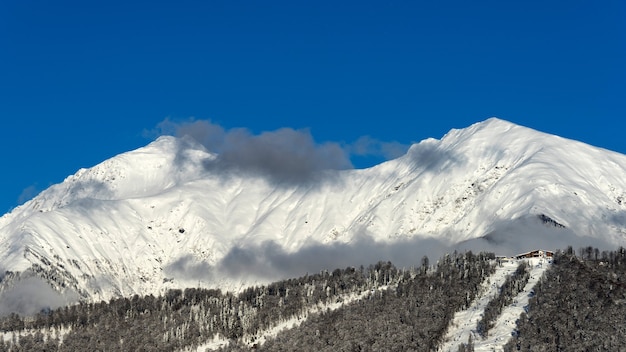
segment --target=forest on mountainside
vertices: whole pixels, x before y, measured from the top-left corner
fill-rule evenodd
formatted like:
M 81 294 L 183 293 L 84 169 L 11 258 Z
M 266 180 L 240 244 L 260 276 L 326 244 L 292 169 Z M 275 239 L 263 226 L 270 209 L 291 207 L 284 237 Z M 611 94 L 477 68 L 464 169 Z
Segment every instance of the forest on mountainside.
M 310 317 L 299 328 L 286 330 L 257 348 L 261 351 L 399 351 L 403 350 L 422 351 L 433 351 L 441 343 L 455 312 L 468 307 L 477 294 L 484 279 L 494 272 L 493 254 L 482 254 L 476 255 L 468 252 L 463 255 L 447 256 L 440 260 L 434 272 L 423 270 L 414 273 L 406 272 L 399 276 L 396 287 L 381 291 L 355 303 Z M 220 351 L 244 351 L 250 347 L 237 342 L 226 347 Z
M 534 295 L 529 302 L 528 311 L 519 318 L 516 331 L 505 347 L 505 351 L 622 351 L 626 345 L 626 249 L 620 248 L 616 251 L 601 251 L 592 247 L 581 248 L 578 256 L 570 246 L 563 252 L 555 252 L 552 267 L 537 284 L 534 289 Z
M 0 319 L 0 351 L 97 351 L 170 351 L 198 348 L 215 339 L 228 343 L 220 351 L 241 351 L 253 348 L 262 351 L 375 351 L 431 351 L 440 346 L 455 312 L 470 306 L 485 279 L 494 272 L 497 261 L 492 253 L 454 253 L 441 258 L 433 266 L 425 256 L 419 268 L 399 269 L 390 262 L 380 262 L 366 267 L 338 269 L 246 289 L 238 294 L 208 289 L 169 290 L 164 296 L 140 296 L 112 299 L 108 302 L 84 303 L 46 311 L 27 317 L 12 314 Z M 571 247 L 554 253 L 553 264 L 535 287 L 526 312 L 520 318 L 505 351 L 615 351 L 626 345 L 626 252 L 625 248 L 603 252 L 591 247 L 581 248 L 578 254 Z M 488 330 L 499 311 L 527 282 L 527 271 L 522 263 L 505 282 L 490 302 L 477 326 L 477 334 L 481 328 Z M 294 328 L 284 329 L 273 335 L 266 334 L 281 323 L 298 322 Z M 473 351 L 472 341 L 459 345 L 458 351 Z
M 24 317 L 13 314 L 0 320 L 0 331 L 11 334 L 7 341 L 0 341 L 0 351 L 30 351 L 35 350 L 58 351 L 96 350 L 119 351 L 139 350 L 148 351 L 171 351 L 199 346 L 216 337 L 229 340 L 229 350 L 250 349 L 264 332 L 287 320 L 308 317 L 300 329 L 293 329 L 294 333 L 303 332 L 296 340 L 303 345 L 311 343 L 310 329 L 320 330 L 311 348 L 329 344 L 340 349 L 345 347 L 345 335 L 350 331 L 363 330 L 348 342 L 355 346 L 378 343 L 381 347 L 394 345 L 435 346 L 439 343 L 454 312 L 470 304 L 482 281 L 494 271 L 493 253 L 466 253 L 448 254 L 431 267 L 427 257 L 422 258 L 422 266 L 414 269 L 399 269 L 389 262 L 380 262 L 367 267 L 338 269 L 246 289 L 239 294 L 203 289 L 171 290 L 159 297 L 150 296 L 113 299 L 108 302 L 84 303 L 42 312 L 32 317 Z M 280 344 L 292 338 L 281 335 L 261 346 L 266 350 L 281 349 Z M 334 311 L 326 311 L 324 307 L 341 302 L 355 296 L 362 297 Z

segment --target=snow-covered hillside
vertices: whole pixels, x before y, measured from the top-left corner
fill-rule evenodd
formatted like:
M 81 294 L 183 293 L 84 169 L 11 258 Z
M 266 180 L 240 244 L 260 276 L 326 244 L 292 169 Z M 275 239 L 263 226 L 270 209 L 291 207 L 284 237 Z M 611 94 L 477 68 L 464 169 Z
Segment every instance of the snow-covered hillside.
M 439 140 L 430 138 L 412 146 L 405 156 L 364 170 L 326 170 L 299 182 L 281 182 L 253 172 L 215 166 L 216 155 L 208 153 L 201 145 L 188 138 L 161 137 L 146 147 L 117 156 L 89 169 L 82 169 L 0 219 L 0 268 L 5 274 L 0 288 L 4 297 L 22 297 L 24 277 L 43 278 L 61 292 L 73 292 L 75 298 L 99 300 L 121 295 L 160 293 L 167 288 L 197 286 L 237 289 L 247 284 L 319 270 L 388 260 L 401 265 L 417 264 L 423 254 L 435 258 L 453 248 L 491 250 L 507 255 L 535 248 L 558 248 L 569 245 L 616 246 L 626 243 L 626 156 L 492 118 L 463 129 L 452 130 Z

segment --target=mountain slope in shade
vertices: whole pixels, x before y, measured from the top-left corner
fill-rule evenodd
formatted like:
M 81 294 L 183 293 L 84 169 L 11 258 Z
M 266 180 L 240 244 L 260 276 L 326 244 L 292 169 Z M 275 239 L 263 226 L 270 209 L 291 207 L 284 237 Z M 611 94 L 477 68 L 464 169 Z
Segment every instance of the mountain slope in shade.
M 19 285 L 28 277 L 41 278 L 60 292 L 72 292 L 73 299 L 105 299 L 121 295 L 160 293 L 169 288 L 195 286 L 237 289 L 248 284 L 320 270 L 390 260 L 399 265 L 418 265 L 423 254 L 438 258 L 443 252 L 455 249 L 493 250 L 508 255 L 537 247 L 556 248 L 572 245 L 617 246 L 626 243 L 626 156 L 492 118 L 463 129 L 452 130 L 439 140 L 430 138 L 412 146 L 405 156 L 367 169 L 316 172 L 307 175 L 297 182 L 226 165 L 190 138 L 161 137 L 145 147 L 116 156 L 92 168 L 83 169 L 0 218 L 0 269 L 6 273 L 0 286 L 5 299 L 29 290 Z

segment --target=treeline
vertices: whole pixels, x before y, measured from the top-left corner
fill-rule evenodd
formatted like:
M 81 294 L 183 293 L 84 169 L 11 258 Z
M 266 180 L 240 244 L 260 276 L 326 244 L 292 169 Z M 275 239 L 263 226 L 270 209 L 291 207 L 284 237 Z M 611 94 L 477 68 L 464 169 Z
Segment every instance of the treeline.
M 506 277 L 505 281 L 500 288 L 497 295 L 487 303 L 482 317 L 477 324 L 476 330 L 481 337 L 486 338 L 490 329 L 492 329 L 497 319 L 501 314 L 503 308 L 513 303 L 513 298 L 524 289 L 530 277 L 530 275 L 526 261 L 521 261 L 517 267 L 516 271 Z
M 474 254 L 468 252 L 463 254 L 455 254 L 447 256 L 440 260 L 433 271 L 421 270 L 401 273 L 396 287 L 374 293 L 353 304 L 345 306 L 310 317 L 298 328 L 286 330 L 256 348 L 260 351 L 434 351 L 442 341 L 455 312 L 468 307 L 478 292 L 483 281 L 494 272 L 493 254 Z M 220 351 L 240 351 L 249 350 L 249 346 L 238 342 L 225 347 Z
M 251 346 L 263 351 L 373 351 L 437 350 L 455 312 L 468 307 L 477 295 L 482 283 L 495 269 L 494 254 L 465 252 L 447 255 L 431 266 L 424 257 L 420 268 L 406 270 L 396 268 L 391 262 L 380 262 L 367 267 L 338 269 L 246 289 L 238 294 L 207 289 L 170 290 L 163 296 L 136 296 L 103 302 L 85 303 L 42 312 L 34 316 L 24 317 L 14 314 L 0 319 L 0 336 L 9 336 L 7 341 L 0 340 L 0 351 L 170 351 L 196 348 L 217 337 L 230 342 L 222 351 L 250 350 Z M 516 330 L 504 351 L 618 351 L 626 345 L 626 249 L 605 252 L 589 246 L 576 251 L 570 247 L 563 251 L 556 251 L 550 268 L 536 285 L 526 313 L 520 316 Z M 499 316 L 498 310 L 527 283 L 527 269 L 522 265 L 506 282 L 483 316 L 486 329 Z M 268 330 L 293 318 L 303 318 L 299 328 L 285 330 L 261 344 L 261 338 Z M 459 351 L 472 351 L 473 340 L 459 346 Z M 354 299 L 334 310 L 324 309 L 331 304 L 339 304 Z
M 383 262 L 369 267 L 367 271 L 352 268 L 338 269 L 330 273 L 326 271 L 314 275 L 281 281 L 260 287 L 251 287 L 237 295 L 219 290 L 189 288 L 184 290 L 170 290 L 163 296 L 150 296 L 113 299 L 108 302 L 92 303 L 83 303 L 37 314 L 26 318 L 13 314 L 0 321 L 0 330 L 5 331 L 50 331 L 43 339 L 37 334 L 23 334 L 14 342 L 0 343 L 0 350 L 37 350 L 44 342 L 47 350 L 70 351 L 87 350 L 128 351 L 134 350 L 155 351 L 168 351 L 198 345 L 217 335 L 228 339 L 251 338 L 259 332 L 305 311 L 309 306 L 328 302 L 345 293 L 362 290 L 386 284 L 394 277 L 396 269 Z
M 535 296 L 530 300 L 528 313 L 523 313 L 518 322 L 517 331 L 505 347 L 505 351 L 622 351 L 626 345 L 626 286 L 626 249 L 622 248 L 616 251 L 600 251 L 596 248 L 590 247 L 581 248 L 578 257 L 570 246 L 565 252 L 555 252 L 552 266 L 534 288 Z
M 349 343 L 355 344 L 364 342 L 383 344 L 385 339 L 390 338 L 392 345 L 437 346 L 455 311 L 469 305 L 484 278 L 493 272 L 493 254 L 473 254 L 469 252 L 461 254 L 454 253 L 439 260 L 437 266 L 429 267 L 427 257 L 422 260 L 424 267 L 402 271 L 389 262 L 381 262 L 367 267 L 339 269 L 249 288 L 238 294 L 206 289 L 169 290 L 164 296 L 136 296 L 95 303 L 84 303 L 42 312 L 33 317 L 23 317 L 13 314 L 0 320 L 0 331 L 14 333 L 9 341 L 0 341 L 0 351 L 31 351 L 35 350 L 56 351 L 98 350 L 115 351 L 170 351 L 199 346 L 217 336 L 230 340 L 231 349 L 248 349 L 265 331 L 289 319 L 306 316 L 313 308 L 339 302 L 351 295 L 361 295 L 367 298 L 338 309 L 311 316 L 306 320 L 301 328 L 291 331 L 301 336 L 292 338 L 283 334 L 259 347 L 269 350 L 285 348 L 290 351 L 293 344 L 318 346 L 330 344 L 339 348 L 351 336 Z M 358 334 L 347 333 L 356 330 Z

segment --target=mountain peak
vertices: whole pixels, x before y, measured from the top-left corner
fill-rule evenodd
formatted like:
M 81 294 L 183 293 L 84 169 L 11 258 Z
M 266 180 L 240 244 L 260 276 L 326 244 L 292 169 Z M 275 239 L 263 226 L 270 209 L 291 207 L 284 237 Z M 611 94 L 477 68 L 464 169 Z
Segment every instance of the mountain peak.
M 491 136 L 495 137 L 503 135 L 511 131 L 525 131 L 525 133 L 541 133 L 539 132 L 516 124 L 509 121 L 494 117 L 475 123 L 465 128 L 459 129 L 452 129 L 441 139 L 460 138 L 468 138 L 472 136 L 480 136 L 484 137 Z
M 423 255 L 435 256 L 460 247 L 514 254 L 533 248 L 558 248 L 562 246 L 623 244 L 626 237 L 626 156 L 523 127 L 494 117 L 461 129 L 453 129 L 440 139 L 428 139 L 413 145 L 405 156 L 378 167 L 356 171 L 338 170 L 331 182 L 295 187 L 248 176 L 236 169 L 220 176 L 206 169 L 206 160 L 216 157 L 190 138 L 161 137 L 144 147 L 114 157 L 88 169 L 84 169 L 47 190 L 0 221 L 0 268 L 11 271 L 33 270 L 30 274 L 56 278 L 58 287 L 70 287 L 89 299 L 104 299 L 141 292 L 159 294 L 165 290 L 190 285 L 234 289 L 253 282 L 288 277 L 327 268 L 343 267 L 389 259 L 405 266 Z
M 205 147 L 187 134 L 181 137 L 176 137 L 168 135 L 163 135 L 158 137 L 153 141 L 146 146 L 130 152 L 131 153 L 148 149 L 153 149 L 161 153 L 165 153 L 174 154 L 178 153 L 183 150 L 196 150 L 208 153 Z
M 485 127 L 483 128 L 511 128 L 519 125 L 516 124 L 506 120 L 496 117 L 491 117 L 483 121 L 475 123 L 474 125 L 483 126 Z

